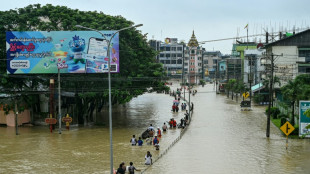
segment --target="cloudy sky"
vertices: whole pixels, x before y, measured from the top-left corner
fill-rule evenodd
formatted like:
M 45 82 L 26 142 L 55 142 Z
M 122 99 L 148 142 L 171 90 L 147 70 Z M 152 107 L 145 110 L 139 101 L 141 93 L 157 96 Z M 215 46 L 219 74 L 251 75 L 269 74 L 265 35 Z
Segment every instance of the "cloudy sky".
M 66 6 L 73 9 L 78 9 L 84 11 L 101 11 L 112 16 L 120 15 L 137 24 L 143 23 L 143 27 L 139 27 L 143 34 L 148 33 L 148 39 L 164 40 L 165 37 L 176 38 L 188 42 L 194 29 L 198 42 L 229 38 L 238 36 L 246 36 L 245 24 L 249 23 L 249 35 L 260 34 L 266 30 L 276 32 L 283 30 L 292 30 L 295 25 L 296 30 L 298 28 L 308 28 L 310 25 L 310 1 L 308 0 L 250 0 L 112 0 L 108 1 L 104 0 L 54 0 L 50 1 L 44 0 L 19 0 L 11 1 L 5 0 L 1 3 L 0 10 L 5 11 L 10 9 L 21 8 L 31 4 L 49 4 Z M 225 54 L 229 54 L 231 51 L 233 40 L 225 40 L 227 41 L 209 42 L 203 45 L 208 50 L 218 50 Z

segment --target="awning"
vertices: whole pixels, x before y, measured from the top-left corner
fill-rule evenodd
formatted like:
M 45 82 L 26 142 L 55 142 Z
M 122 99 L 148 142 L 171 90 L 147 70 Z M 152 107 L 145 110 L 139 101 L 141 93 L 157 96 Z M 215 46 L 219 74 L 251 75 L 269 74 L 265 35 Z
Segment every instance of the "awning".
M 259 83 L 251 87 L 251 89 L 253 93 L 260 90 L 264 88 L 263 84 L 261 83 Z

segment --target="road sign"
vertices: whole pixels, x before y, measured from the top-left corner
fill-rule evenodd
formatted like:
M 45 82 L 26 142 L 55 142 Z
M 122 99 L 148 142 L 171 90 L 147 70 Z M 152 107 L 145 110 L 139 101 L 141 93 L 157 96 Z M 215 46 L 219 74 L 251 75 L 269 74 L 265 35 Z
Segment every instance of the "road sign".
M 245 99 L 249 97 L 249 92 L 246 92 L 242 94 L 244 98 Z
M 284 125 L 279 128 L 283 131 L 284 135 L 285 134 L 288 136 L 292 131 L 293 133 L 293 131 L 295 128 L 287 121 Z
M 50 124 L 56 124 L 57 122 L 58 121 L 54 118 L 46 118 L 45 121 L 45 123 Z
M 62 120 L 62 122 L 70 122 L 71 124 L 72 120 L 72 117 L 63 117 Z

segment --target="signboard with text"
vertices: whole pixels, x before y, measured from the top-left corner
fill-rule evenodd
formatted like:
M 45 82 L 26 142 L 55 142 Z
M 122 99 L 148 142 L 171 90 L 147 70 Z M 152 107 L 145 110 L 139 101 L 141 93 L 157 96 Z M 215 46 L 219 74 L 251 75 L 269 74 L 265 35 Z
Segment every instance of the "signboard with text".
M 110 47 L 111 67 L 111 72 L 115 73 L 119 72 L 119 37 L 118 33 L 113 37 L 109 46 L 107 40 L 97 32 L 93 31 L 25 31 L 21 32 L 13 31 L 8 31 L 6 35 L 7 63 L 7 74 L 35 74 L 58 73 L 58 68 L 61 73 L 103 73 L 108 72 L 108 63 L 109 59 L 107 56 L 108 46 Z M 114 33 L 114 31 L 100 31 L 105 35 L 106 39 L 110 39 Z
M 310 118 L 305 115 L 304 112 L 308 109 L 310 109 L 310 101 L 300 101 L 299 104 L 299 136 L 301 136 L 305 135 L 305 137 L 310 137 L 310 129 L 307 129 L 306 126 L 310 124 Z

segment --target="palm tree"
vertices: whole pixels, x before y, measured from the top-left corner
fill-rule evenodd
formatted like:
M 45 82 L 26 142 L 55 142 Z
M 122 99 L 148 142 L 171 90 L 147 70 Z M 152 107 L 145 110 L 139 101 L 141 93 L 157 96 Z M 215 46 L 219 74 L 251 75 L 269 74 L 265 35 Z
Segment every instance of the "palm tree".
M 301 94 L 302 90 L 301 85 L 298 83 L 299 81 L 295 79 L 296 80 L 292 81 L 290 80 L 285 86 L 281 88 L 281 90 L 283 94 L 284 98 L 289 99 L 291 104 L 292 110 L 291 124 L 294 125 L 294 110 L 295 102 L 298 101 L 299 95 Z

